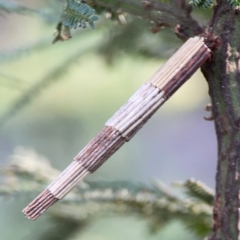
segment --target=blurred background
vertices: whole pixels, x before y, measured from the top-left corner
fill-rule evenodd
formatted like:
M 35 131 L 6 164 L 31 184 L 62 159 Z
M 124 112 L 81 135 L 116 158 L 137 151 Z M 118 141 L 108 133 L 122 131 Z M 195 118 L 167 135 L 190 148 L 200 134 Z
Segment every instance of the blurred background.
M 124 14 L 124 22 L 117 15 L 106 13 L 100 9 L 99 20 L 94 31 L 89 28 L 73 30 L 73 37 L 70 41 L 51 44 L 54 30 L 58 22 L 64 5 L 64 1 L 25 0 L 17 2 L 37 12 L 12 10 L 11 14 L 3 10 L 4 3 L 11 4 L 11 1 L 0 1 L 0 8 L 0 165 L 7 165 L 10 156 L 18 151 L 20 146 L 27 151 L 32 151 L 47 159 L 53 167 L 61 171 L 70 163 L 75 155 L 102 129 L 105 123 L 128 99 L 177 49 L 182 43 L 170 30 L 164 29 L 160 33 L 153 34 L 150 29 L 152 25 L 147 21 Z M 90 181 L 125 181 L 138 182 L 146 184 L 158 178 L 168 186 L 179 180 L 184 181 L 192 177 L 202 181 L 214 189 L 217 149 L 213 122 L 206 121 L 202 118 L 210 114 L 204 110 L 206 104 L 210 102 L 207 85 L 199 70 L 180 90 L 171 97 L 130 142 L 126 144 L 95 173 L 86 179 Z M 67 239 L 101 240 L 119 239 L 179 239 L 193 239 L 193 235 L 178 221 L 172 222 L 155 234 L 150 233 L 145 221 L 130 215 L 122 216 L 115 215 L 96 219 L 83 230 L 79 229 Z M 17 239 L 21 240 L 36 239 L 47 239 L 44 234 L 54 228 L 54 224 L 44 215 L 36 222 L 26 220 L 21 211 L 36 195 L 27 196 L 7 197 L 0 198 L 0 240 Z M 203 23 L 207 17 L 196 12 L 196 18 Z

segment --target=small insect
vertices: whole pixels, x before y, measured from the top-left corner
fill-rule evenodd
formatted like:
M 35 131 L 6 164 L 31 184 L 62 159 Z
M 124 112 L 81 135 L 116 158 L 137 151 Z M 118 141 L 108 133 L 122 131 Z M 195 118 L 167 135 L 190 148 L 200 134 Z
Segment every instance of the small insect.
M 99 19 L 97 15 L 93 15 L 95 12 L 95 10 L 85 3 L 79 2 L 81 1 L 72 0 L 68 0 L 67 6 L 62 16 L 62 24 L 63 26 L 76 29 L 78 27 L 87 28 L 87 22 L 92 29 L 94 29 L 95 28 L 94 23 L 94 21 L 97 21 Z

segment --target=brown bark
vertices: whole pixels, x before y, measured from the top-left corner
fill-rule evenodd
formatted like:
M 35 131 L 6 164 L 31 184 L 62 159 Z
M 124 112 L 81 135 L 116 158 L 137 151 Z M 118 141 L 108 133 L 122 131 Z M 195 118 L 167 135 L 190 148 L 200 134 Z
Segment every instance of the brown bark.
M 154 26 L 153 31 L 159 31 L 163 27 L 175 28 L 176 33 L 178 37 L 186 41 L 188 38 L 202 33 L 203 29 L 198 23 L 191 15 L 192 7 L 183 0 L 175 0 L 171 3 L 163 2 L 156 0 L 86 0 L 86 2 L 94 7 L 95 5 L 103 7 L 111 11 L 115 11 L 120 10 L 127 13 L 143 18 L 154 23 L 155 27 Z
M 238 10 L 233 10 L 229 4 L 221 0 L 218 6 L 214 10 L 214 14 L 209 26 L 209 30 L 219 37 L 220 45 L 213 55 L 211 60 L 206 63 L 202 68 L 204 74 L 209 85 L 209 92 L 212 102 L 213 118 L 214 116 L 218 145 L 218 161 L 216 179 L 216 194 L 213 213 L 214 222 L 212 236 L 208 239 L 215 240 L 237 240 L 239 237 L 239 195 L 240 177 L 239 173 L 240 165 L 240 65 L 239 61 L 240 53 L 240 16 Z

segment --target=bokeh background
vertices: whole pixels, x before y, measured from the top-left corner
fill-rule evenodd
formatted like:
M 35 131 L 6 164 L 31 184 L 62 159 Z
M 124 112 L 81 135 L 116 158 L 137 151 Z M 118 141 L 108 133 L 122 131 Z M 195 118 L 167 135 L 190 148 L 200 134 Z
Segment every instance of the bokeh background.
M 110 21 L 102 13 L 94 31 L 79 29 L 73 32 L 73 40 L 52 45 L 53 33 L 63 7 L 62 2 L 38 1 L 18 1 L 26 6 L 44 10 L 44 14 L 21 14 L 0 12 L 0 147 L 0 164 L 7 164 L 9 158 L 20 145 L 48 158 L 54 168 L 62 170 L 71 162 L 73 157 L 103 128 L 104 124 L 127 100 L 163 63 L 183 43 L 170 31 L 164 30 L 154 35 L 150 30 L 152 24 L 126 15 L 126 20 L 131 23 L 131 28 L 116 21 Z M 130 142 L 126 144 L 95 173 L 87 178 L 90 180 L 104 180 L 108 181 L 119 180 L 148 183 L 155 179 L 159 179 L 168 185 L 177 180 L 184 180 L 193 177 L 214 188 L 217 151 L 213 122 L 206 121 L 202 118 L 209 115 L 204 109 L 209 100 L 207 84 L 199 70 L 193 77 L 172 96 Z M 100 240 L 121 239 L 179 239 L 192 239 L 192 235 L 179 222 L 174 222 L 154 235 L 150 234 L 144 221 L 131 216 L 127 217 L 112 216 L 98 219 L 85 230 L 70 239 Z M 32 198 L 0 198 L 0 240 L 16 239 L 23 240 L 33 239 L 48 229 L 50 225 L 44 216 L 36 222 L 27 221 L 20 212 Z M 50 4 L 54 6 L 50 12 L 45 11 Z M 196 15 L 200 20 L 205 21 L 200 15 Z M 142 21 L 141 25 L 133 21 Z

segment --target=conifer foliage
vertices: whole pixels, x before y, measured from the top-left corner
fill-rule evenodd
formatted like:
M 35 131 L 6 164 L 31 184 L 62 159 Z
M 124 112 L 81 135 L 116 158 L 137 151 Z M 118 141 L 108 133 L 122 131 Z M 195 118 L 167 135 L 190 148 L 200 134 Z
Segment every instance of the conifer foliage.
M 63 218 L 75 223 L 79 221 L 77 226 L 91 224 L 91 220 L 99 217 L 108 216 L 111 214 L 118 214 L 127 216 L 131 215 L 145 220 L 148 224 L 149 230 L 155 232 L 160 230 L 169 223 L 175 220 L 179 220 L 191 231 L 198 237 L 205 237 L 210 231 L 212 222 L 211 219 L 212 205 L 209 199 L 214 197 L 213 192 L 210 188 L 198 181 L 192 179 L 182 184 L 178 184 L 186 194 L 184 199 L 180 197 L 167 187 L 161 183 L 155 182 L 149 185 L 125 181 L 111 182 L 100 181 L 92 182 L 81 182 L 76 189 L 48 212 L 55 222 L 57 218 L 61 224 Z M 59 172 L 51 166 L 47 159 L 41 156 L 32 150 L 21 147 L 16 149 L 15 153 L 8 159 L 9 165 L 2 166 L 2 173 L 4 177 L 0 184 L 0 197 L 16 199 L 22 198 L 27 199 L 31 199 L 36 193 L 50 182 Z M 69 232 L 74 231 L 69 226 Z

